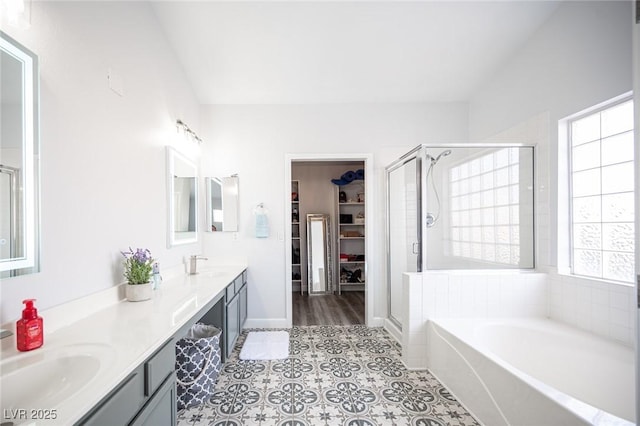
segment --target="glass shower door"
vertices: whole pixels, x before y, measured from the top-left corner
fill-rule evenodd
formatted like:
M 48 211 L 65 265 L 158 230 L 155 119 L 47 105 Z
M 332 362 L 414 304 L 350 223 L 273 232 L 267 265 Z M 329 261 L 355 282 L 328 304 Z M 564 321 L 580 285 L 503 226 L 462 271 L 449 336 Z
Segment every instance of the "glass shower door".
M 417 272 L 421 270 L 421 228 L 419 224 L 421 212 L 421 160 L 419 156 L 420 150 L 415 150 L 395 163 L 387 167 L 387 241 L 388 301 L 389 319 L 400 329 L 403 317 L 402 298 L 402 277 L 404 272 Z

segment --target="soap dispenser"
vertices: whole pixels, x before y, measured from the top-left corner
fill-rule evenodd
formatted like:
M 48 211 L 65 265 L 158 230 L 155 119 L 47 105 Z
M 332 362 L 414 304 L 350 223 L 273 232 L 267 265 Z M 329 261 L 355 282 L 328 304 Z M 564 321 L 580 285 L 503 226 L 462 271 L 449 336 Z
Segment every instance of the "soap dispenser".
M 38 315 L 37 310 L 34 306 L 35 299 L 27 299 L 22 302 L 26 305 L 22 313 L 22 318 L 16 322 L 16 331 L 17 349 L 20 351 L 28 351 L 39 348 L 43 345 L 43 319 Z

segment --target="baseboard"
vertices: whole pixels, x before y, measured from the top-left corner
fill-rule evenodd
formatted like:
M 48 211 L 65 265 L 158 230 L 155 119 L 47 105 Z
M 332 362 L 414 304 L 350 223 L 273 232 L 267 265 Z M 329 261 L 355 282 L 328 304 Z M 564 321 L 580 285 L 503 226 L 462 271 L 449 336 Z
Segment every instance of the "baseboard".
M 398 344 L 402 345 L 402 334 L 401 330 L 396 327 L 389 319 L 385 319 L 383 327 L 398 343 Z

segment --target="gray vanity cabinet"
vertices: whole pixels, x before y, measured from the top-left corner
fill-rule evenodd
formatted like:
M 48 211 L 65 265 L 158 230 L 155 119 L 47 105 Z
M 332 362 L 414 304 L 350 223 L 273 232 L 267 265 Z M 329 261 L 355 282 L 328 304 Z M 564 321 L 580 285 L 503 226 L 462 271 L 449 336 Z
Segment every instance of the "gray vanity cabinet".
M 174 372 L 175 364 L 175 339 L 172 338 L 142 364 L 137 367 L 126 379 L 87 415 L 76 424 L 93 426 L 136 425 L 171 426 L 176 424 L 176 384 Z
M 225 340 L 224 348 L 226 357 L 230 356 L 239 335 L 242 330 L 245 321 L 247 317 L 247 270 L 237 277 L 226 289 L 226 323 L 223 332 L 223 336 Z
M 218 295 L 204 306 L 152 355 L 143 363 L 135 368 L 124 380 L 75 425 L 92 426 L 172 426 L 176 425 L 177 398 L 175 370 L 175 344 L 178 339 L 184 336 L 194 323 L 201 322 L 221 328 L 223 334 L 222 349 L 223 361 L 231 353 L 247 317 L 247 271 L 245 270 L 237 277 Z

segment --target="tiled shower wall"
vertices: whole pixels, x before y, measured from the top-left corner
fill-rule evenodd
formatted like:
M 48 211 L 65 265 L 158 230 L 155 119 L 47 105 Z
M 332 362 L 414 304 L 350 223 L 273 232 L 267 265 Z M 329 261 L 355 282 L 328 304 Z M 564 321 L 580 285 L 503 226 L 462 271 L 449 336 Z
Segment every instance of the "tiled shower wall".
M 560 322 L 566 323 L 601 336 L 618 341 L 629 346 L 633 346 L 635 331 L 635 288 L 630 285 L 615 284 L 554 273 L 550 273 L 548 290 L 549 310 L 549 317 Z

